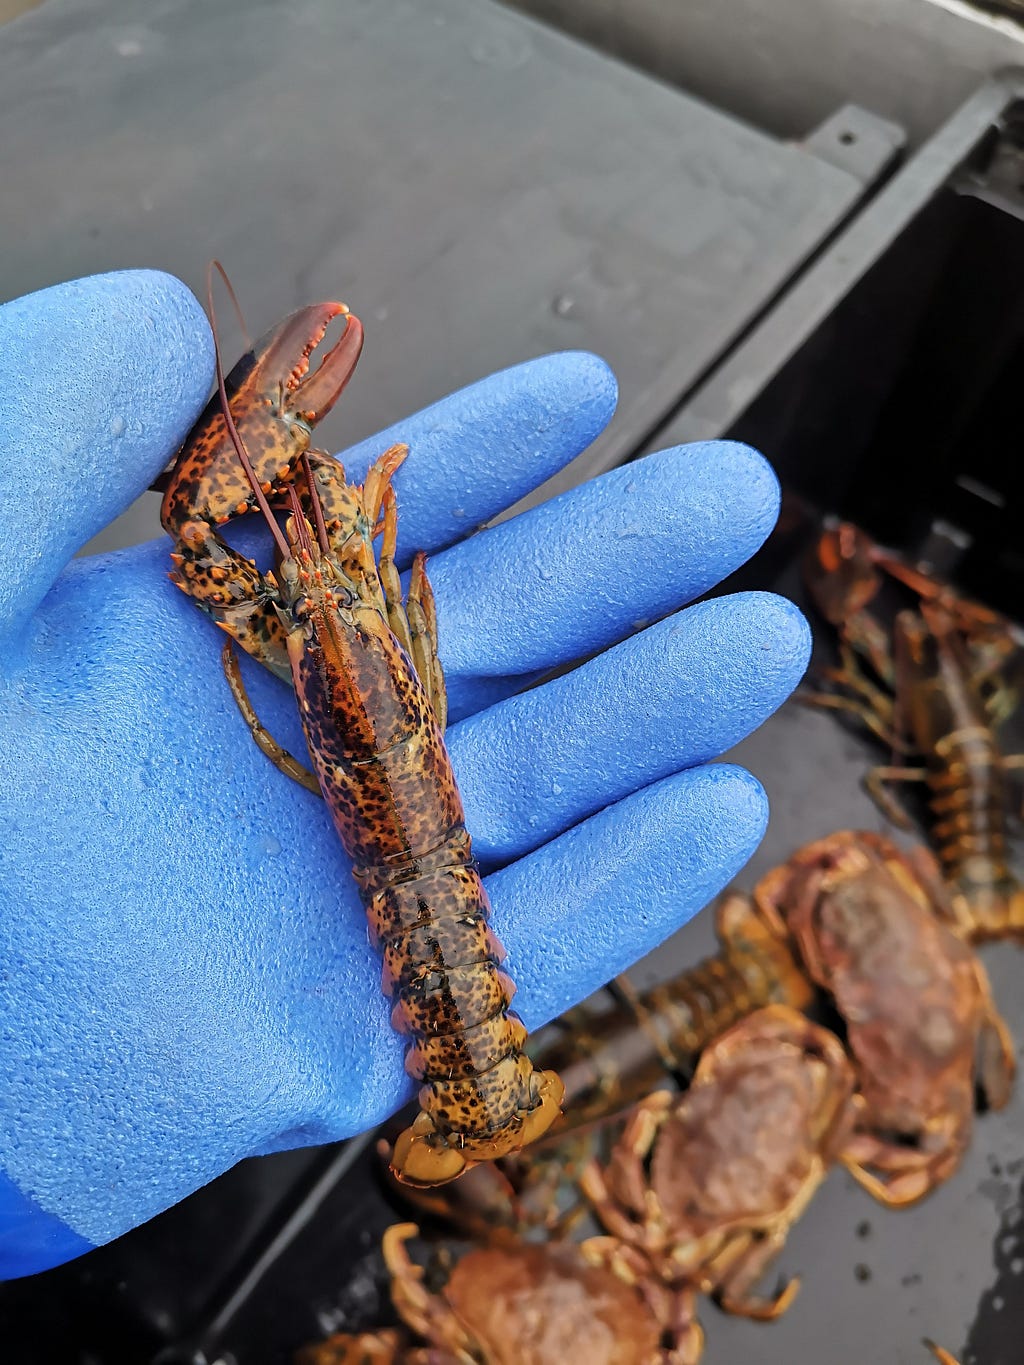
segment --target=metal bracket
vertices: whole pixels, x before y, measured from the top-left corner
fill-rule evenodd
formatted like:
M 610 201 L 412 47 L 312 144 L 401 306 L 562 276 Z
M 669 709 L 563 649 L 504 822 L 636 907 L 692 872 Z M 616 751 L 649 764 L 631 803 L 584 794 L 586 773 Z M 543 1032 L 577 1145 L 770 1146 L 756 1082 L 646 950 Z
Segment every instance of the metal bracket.
M 866 187 L 873 185 L 894 165 L 906 143 L 906 135 L 902 127 L 854 104 L 848 104 L 839 108 L 800 144 L 814 156 L 854 176 Z

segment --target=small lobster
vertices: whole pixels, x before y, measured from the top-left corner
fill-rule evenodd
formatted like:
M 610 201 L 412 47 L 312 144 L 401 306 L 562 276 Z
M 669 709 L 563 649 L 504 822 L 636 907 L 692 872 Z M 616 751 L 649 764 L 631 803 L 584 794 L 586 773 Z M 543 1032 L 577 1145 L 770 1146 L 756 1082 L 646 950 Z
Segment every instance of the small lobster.
M 1024 765 L 1024 755 L 1004 756 L 995 735 L 995 726 L 1016 708 L 1017 694 L 1001 675 L 1021 644 L 1018 629 L 988 609 L 970 602 L 875 546 L 863 532 L 847 523 L 824 532 L 805 565 L 806 580 L 816 606 L 840 634 L 840 667 L 823 671 L 835 691 L 802 693 L 803 701 L 853 714 L 895 753 L 919 762 L 875 767 L 866 777 L 867 788 L 888 817 L 904 828 L 910 823 L 883 784 L 891 782 L 922 782 L 928 787 L 934 837 L 959 920 L 973 936 L 982 939 L 1024 935 L 1024 891 L 1010 870 L 1007 858 L 1007 828 L 1010 805 L 1009 770 Z M 881 588 L 883 570 L 919 595 L 918 609 L 899 612 L 892 627 L 892 639 L 866 608 Z
M 503 950 L 488 922 L 489 909 L 444 741 L 444 680 L 436 649 L 436 620 L 423 554 L 416 556 L 405 603 L 394 560 L 398 519 L 391 478 L 408 452 L 398 445 L 377 459 L 361 488 L 349 484 L 339 463 L 310 448 L 313 428 L 340 395 L 354 368 L 362 343 L 362 327 L 341 303 L 324 303 L 298 310 L 271 332 L 224 377 L 217 347 L 218 391 L 177 457 L 163 501 L 163 525 L 175 539 L 172 580 L 228 634 L 227 664 L 232 640 L 294 686 L 316 778 L 355 874 L 374 940 L 384 957 L 383 990 L 395 1000 L 391 1022 L 410 1039 L 405 1070 L 420 1083 L 421 1112 L 396 1143 L 392 1166 L 403 1180 L 420 1185 L 444 1183 L 474 1164 L 515 1151 L 545 1131 L 558 1115 L 562 1087 L 554 1072 L 537 1072 L 524 1051 L 526 1030 L 509 1008 L 515 985 L 500 969 Z M 277 544 L 276 569 L 267 575 L 225 543 L 218 531 L 225 523 L 258 508 Z M 291 776 L 304 781 L 303 771 L 261 728 L 229 667 L 229 677 L 258 744 Z M 335 317 L 345 317 L 345 332 L 312 375 L 308 360 Z M 274 517 L 276 508 L 288 513 L 283 533 Z M 382 536 L 379 565 L 372 546 Z
M 970 1140 L 977 1085 L 994 1109 L 1007 1103 L 1015 1069 L 1014 1045 L 992 999 L 985 968 L 957 930 L 952 907 L 934 858 L 924 847 L 906 853 L 878 834 L 840 832 L 802 848 L 785 864 L 768 873 L 755 888 L 755 901 L 765 923 L 793 942 L 812 980 L 825 992 L 843 1021 L 863 1103 L 855 1132 L 841 1159 L 870 1194 L 892 1207 L 915 1202 L 954 1173 Z

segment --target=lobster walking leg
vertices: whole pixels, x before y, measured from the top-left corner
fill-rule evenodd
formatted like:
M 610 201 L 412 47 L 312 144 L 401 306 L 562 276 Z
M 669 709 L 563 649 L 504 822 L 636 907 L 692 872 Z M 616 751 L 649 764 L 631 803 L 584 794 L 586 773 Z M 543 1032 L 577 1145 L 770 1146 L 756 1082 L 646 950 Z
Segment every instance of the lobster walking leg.
M 447 694 L 437 646 L 437 616 L 432 587 L 426 574 L 426 556 L 421 553 L 414 558 L 406 607 L 412 638 L 412 657 L 430 698 L 442 734 L 447 726 Z
M 735 1245 L 735 1254 L 728 1266 L 723 1266 L 718 1259 L 710 1269 L 719 1276 L 719 1286 L 714 1295 L 716 1303 L 725 1313 L 757 1321 L 774 1321 L 786 1313 L 798 1294 L 801 1282 L 798 1277 L 789 1278 L 772 1299 L 751 1296 L 750 1290 L 784 1248 L 791 1222 L 795 1222 L 802 1214 L 816 1188 L 812 1186 L 787 1224 L 758 1237 L 748 1233 L 740 1234 L 727 1247 L 731 1252 Z
M 910 767 L 881 765 L 871 768 L 863 779 L 865 788 L 881 811 L 895 824 L 901 828 L 908 829 L 912 828 L 912 823 L 906 813 L 887 789 L 885 784 L 895 782 L 914 782 L 919 783 L 927 781 L 929 771 L 923 767 Z
M 224 642 L 222 654 L 223 670 L 231 692 L 257 746 L 281 773 L 318 797 L 322 795 L 317 777 L 277 742 L 261 722 L 246 690 L 233 644 L 230 638 Z

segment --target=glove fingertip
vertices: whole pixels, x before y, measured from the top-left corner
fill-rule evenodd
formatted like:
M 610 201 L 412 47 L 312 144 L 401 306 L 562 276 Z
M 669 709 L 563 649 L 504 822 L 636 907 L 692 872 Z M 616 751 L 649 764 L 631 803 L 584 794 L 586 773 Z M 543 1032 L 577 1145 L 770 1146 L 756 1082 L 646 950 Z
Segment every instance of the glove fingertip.
M 520 986 L 519 1009 L 526 1025 L 533 1030 L 582 999 L 655 948 L 708 904 L 748 861 L 765 834 L 769 806 L 762 786 L 747 770 L 732 764 L 716 764 L 680 772 L 600 812 L 528 857 L 488 878 L 496 927 L 509 953 L 510 970 Z
M 737 616 L 749 648 L 768 656 L 766 672 L 772 674 L 779 704 L 797 685 L 806 671 L 811 656 L 812 636 L 809 624 L 802 611 L 791 600 L 772 592 L 755 590 L 742 592 L 715 599 L 706 604 L 708 608 L 717 603 L 722 611 Z
M 750 445 L 728 440 L 712 440 L 675 448 L 646 458 L 652 460 L 669 458 L 676 468 L 684 498 L 691 507 L 699 508 L 710 546 L 727 551 L 721 567 L 727 573 L 750 558 L 764 542 L 776 525 L 781 504 L 781 489 L 777 475 L 765 457 Z
M 703 796 L 710 806 L 718 806 L 720 815 L 726 822 L 731 848 L 726 854 L 742 858 L 741 866 L 760 843 L 767 828 L 769 813 L 767 792 L 756 777 L 743 767 L 729 763 L 712 763 L 701 769 Z
M 184 284 L 161 271 L 124 271 L 60 284 L 0 307 L 0 418 L 6 441 L 6 457 L 0 473 L 0 511 L 6 531 L 0 554 L 0 612 L 6 625 L 32 611 L 68 558 L 149 485 L 181 443 L 207 397 L 213 370 L 212 338 L 201 306 Z
M 527 377 L 530 387 L 543 398 L 555 421 L 561 423 L 566 413 L 570 413 L 574 423 L 572 444 L 583 450 L 605 429 L 614 414 L 618 400 L 618 382 L 607 361 L 592 352 L 575 350 L 552 353 L 511 368 L 498 377 L 518 386 Z

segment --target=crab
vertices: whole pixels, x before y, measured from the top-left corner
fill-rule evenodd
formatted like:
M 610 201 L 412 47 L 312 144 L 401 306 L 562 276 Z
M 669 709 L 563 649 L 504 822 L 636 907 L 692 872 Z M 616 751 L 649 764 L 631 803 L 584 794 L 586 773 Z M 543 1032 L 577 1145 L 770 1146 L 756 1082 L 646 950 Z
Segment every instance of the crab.
M 553 1361 L 586 1361 L 588 1365 L 653 1365 L 664 1358 L 660 1351 L 661 1325 L 645 1296 L 599 1256 L 587 1256 L 587 1244 L 533 1244 L 520 1241 L 474 1249 L 458 1260 L 442 1289 L 435 1293 L 426 1288 L 424 1270 L 410 1258 L 407 1243 L 419 1233 L 415 1223 L 389 1227 L 382 1241 L 384 1258 L 392 1277 L 392 1299 L 401 1319 L 427 1347 L 403 1354 L 401 1359 L 429 1365 L 545 1365 Z
M 853 1131 L 857 1109 L 852 1068 L 837 1037 L 787 1006 L 773 1004 L 754 1013 L 717 1038 L 701 1056 L 690 1088 L 681 1095 L 657 1091 L 638 1105 L 606 1167 L 591 1163 L 580 1185 L 609 1236 L 586 1243 L 591 1257 L 603 1250 L 606 1263 L 645 1288 L 671 1341 L 669 1359 L 683 1365 L 695 1365 L 703 1351 L 703 1333 L 693 1310 L 697 1293 L 710 1294 L 725 1312 L 761 1320 L 777 1319 L 793 1301 L 800 1282 L 791 1279 L 772 1299 L 754 1298 L 751 1288 L 783 1246 L 790 1227 L 799 1218 Z
M 843 1152 L 843 1162 L 864 1188 L 887 1206 L 915 1203 L 954 1173 L 970 1140 L 977 1085 L 992 1109 L 1008 1101 L 1015 1069 L 1013 1042 L 994 1004 L 984 967 L 956 928 L 956 918 L 934 857 L 922 847 L 904 851 L 878 834 L 843 831 L 807 846 L 766 876 L 754 890 L 758 912 L 777 933 L 791 937 L 810 977 L 831 1001 L 843 1021 L 863 1103 L 854 1136 Z

